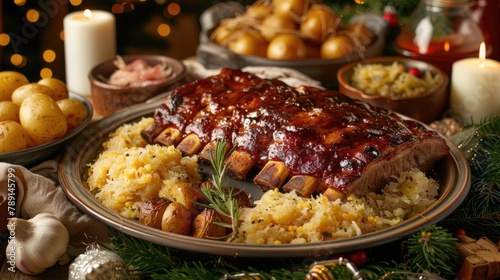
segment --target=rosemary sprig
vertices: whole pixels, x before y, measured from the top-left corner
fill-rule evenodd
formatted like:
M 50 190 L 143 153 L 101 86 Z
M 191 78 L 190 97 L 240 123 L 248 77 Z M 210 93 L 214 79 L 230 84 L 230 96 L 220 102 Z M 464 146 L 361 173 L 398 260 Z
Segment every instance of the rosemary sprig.
M 225 174 L 229 163 L 225 163 L 226 158 L 232 153 L 236 147 L 235 146 L 227 152 L 227 143 L 224 139 L 220 139 L 216 144 L 215 153 L 210 155 L 210 161 L 214 171 L 210 181 L 204 182 L 198 190 L 205 199 L 206 199 L 207 203 L 195 202 L 200 206 L 213 209 L 219 214 L 228 218 L 231 220 L 231 224 L 225 223 L 217 223 L 218 225 L 230 228 L 231 232 L 225 237 L 229 243 L 238 235 L 239 219 L 241 214 L 240 203 L 235 197 L 237 189 L 233 186 L 227 186 L 225 182 Z

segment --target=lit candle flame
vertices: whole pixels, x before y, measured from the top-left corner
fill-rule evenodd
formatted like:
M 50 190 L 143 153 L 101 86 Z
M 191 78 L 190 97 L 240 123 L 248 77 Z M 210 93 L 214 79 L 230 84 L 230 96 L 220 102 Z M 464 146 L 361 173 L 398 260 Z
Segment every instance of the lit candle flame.
M 482 67 L 486 57 L 486 49 L 485 44 L 483 41 L 480 46 L 479 54 L 480 66 Z
M 92 18 L 92 14 L 91 10 L 87 9 L 85 9 L 83 14 L 85 18 L 85 19 L 89 19 Z
M 450 44 L 447 40 L 444 45 L 444 51 L 447 52 L 450 50 Z

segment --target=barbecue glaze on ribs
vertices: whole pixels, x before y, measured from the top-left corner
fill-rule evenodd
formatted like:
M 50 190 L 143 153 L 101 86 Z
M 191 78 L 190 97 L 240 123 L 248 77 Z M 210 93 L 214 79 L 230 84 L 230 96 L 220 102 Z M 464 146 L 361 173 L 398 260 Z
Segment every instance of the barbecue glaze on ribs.
M 417 122 L 403 119 L 398 115 L 349 98 L 335 91 L 303 86 L 293 88 L 278 80 L 263 79 L 239 70 L 223 69 L 220 74 L 186 84 L 175 89 L 155 111 L 153 124 L 141 133 L 148 142 L 175 146 L 189 156 L 197 154 L 202 161 L 208 161 L 218 140 L 223 137 L 230 146 L 238 146 L 228 159 L 230 175 L 238 179 L 245 179 L 252 167 L 259 170 L 253 181 L 264 189 L 281 187 L 287 191 L 296 190 L 300 195 L 308 196 L 314 193 L 323 193 L 333 200 L 341 194 L 361 195 L 380 189 L 393 176 L 413 167 L 426 171 L 448 154 L 449 149 L 444 139 Z

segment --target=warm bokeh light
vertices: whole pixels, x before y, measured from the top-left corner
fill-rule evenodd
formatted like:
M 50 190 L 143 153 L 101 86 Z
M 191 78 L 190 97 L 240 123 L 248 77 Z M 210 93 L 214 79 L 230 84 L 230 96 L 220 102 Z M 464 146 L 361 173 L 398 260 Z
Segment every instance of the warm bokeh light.
M 64 41 L 64 30 L 62 30 L 59 34 L 60 39 L 63 41 Z
M 78 6 L 82 4 L 82 0 L 70 0 L 70 2 L 69 0 L 70 4 L 74 6 Z
M 155 0 L 155 2 L 156 4 L 161 6 L 165 4 L 167 1 L 165 0 Z
M 14 0 L 14 3 L 18 6 L 24 6 L 26 4 L 26 0 Z
M 15 54 L 11 56 L 10 59 L 11 64 L 15 66 L 20 68 L 25 66 L 27 62 L 25 57 L 19 54 Z
M 43 78 L 51 78 L 53 75 L 53 73 L 51 69 L 47 68 L 44 68 L 40 70 L 40 77 Z
M 33 9 L 29 9 L 26 14 L 26 18 L 31 22 L 35 22 L 39 20 L 40 15 L 38 11 Z
M 9 35 L 5 33 L 1 33 L 0 36 L 0 45 L 3 46 L 7 46 L 10 42 L 10 37 Z
M 56 53 L 52 50 L 50 49 L 43 51 L 43 57 L 44 61 L 48 62 L 49 63 L 53 62 L 54 61 L 56 57 Z
M 163 37 L 167 37 L 170 34 L 171 30 L 169 25 L 164 23 L 165 24 L 160 24 L 157 29 L 158 34 Z
M 179 14 L 181 9 L 179 4 L 175 3 L 170 3 L 167 8 L 168 12 L 173 16 L 177 15 Z
M 114 14 L 120 14 L 124 12 L 123 6 L 121 4 L 115 3 L 111 8 L 111 12 Z
M 444 45 L 444 51 L 447 52 L 450 50 L 450 44 L 447 40 Z
M 355 0 L 354 2 L 357 4 L 364 4 L 367 2 L 364 0 Z

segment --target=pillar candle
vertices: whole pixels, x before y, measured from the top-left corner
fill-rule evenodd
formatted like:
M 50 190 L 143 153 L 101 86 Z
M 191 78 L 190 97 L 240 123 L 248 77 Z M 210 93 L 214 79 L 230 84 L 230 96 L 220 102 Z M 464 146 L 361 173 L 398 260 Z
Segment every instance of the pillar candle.
M 478 58 L 468 58 L 457 61 L 452 65 L 450 101 L 450 106 L 451 116 L 459 122 L 463 124 L 478 123 L 483 119 L 490 116 L 500 115 L 500 62 L 490 59 L 485 59 L 485 49 L 484 44 L 481 44 L 480 53 Z
M 65 16 L 63 23 L 64 29 L 64 39 L 65 57 L 66 83 L 69 91 L 83 95 L 91 95 L 91 89 L 88 75 L 93 67 L 105 61 L 114 59 L 116 52 L 116 31 L 114 15 L 106 11 L 92 10 L 94 11 L 86 10 L 71 13 Z

